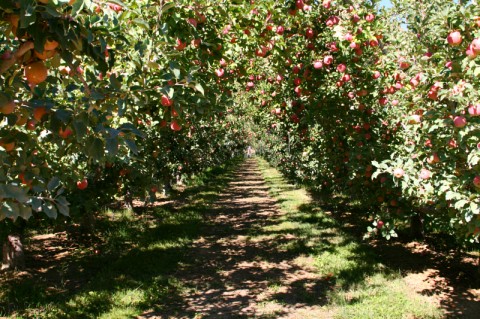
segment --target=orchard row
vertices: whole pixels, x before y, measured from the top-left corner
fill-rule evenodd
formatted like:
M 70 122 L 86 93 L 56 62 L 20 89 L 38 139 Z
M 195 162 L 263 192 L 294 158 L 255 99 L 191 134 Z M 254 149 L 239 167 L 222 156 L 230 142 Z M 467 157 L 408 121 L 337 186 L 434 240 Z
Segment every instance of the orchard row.
M 479 94 L 480 12 L 476 5 L 433 0 L 428 3 L 396 0 L 392 9 L 378 11 L 378 1 L 229 1 L 165 1 L 9 0 L 0 5 L 2 37 L 0 76 L 2 122 L 0 133 L 2 218 L 30 217 L 32 213 L 45 213 L 50 217 L 69 213 L 69 203 L 89 203 L 85 210 L 95 208 L 120 195 L 148 197 L 178 174 L 187 176 L 241 153 L 248 143 L 253 143 L 290 177 L 319 190 L 344 192 L 360 200 L 375 218 L 371 230 L 388 237 L 395 236 L 395 228 L 412 220 L 423 221 L 426 228 L 454 233 L 461 238 L 478 238 L 480 226 L 479 211 L 480 168 L 479 164 Z
M 342 192 L 360 201 L 373 222 L 369 230 L 389 238 L 396 235 L 395 228 L 413 223 L 418 230 L 440 231 L 475 240 L 480 234 L 479 200 L 480 182 L 480 118 L 479 80 L 480 68 L 480 9 L 474 4 L 433 1 L 428 2 L 394 1 L 394 9 L 377 11 L 377 1 L 351 1 L 344 6 L 339 0 L 321 2 L 293 1 L 289 8 L 279 7 L 274 11 L 263 11 L 245 25 L 244 31 L 252 34 L 261 49 L 256 52 L 244 87 L 247 97 L 241 104 L 255 103 L 261 112 L 257 115 L 259 148 L 290 177 L 315 189 L 330 192 Z M 254 32 L 248 27 L 266 21 L 266 28 Z

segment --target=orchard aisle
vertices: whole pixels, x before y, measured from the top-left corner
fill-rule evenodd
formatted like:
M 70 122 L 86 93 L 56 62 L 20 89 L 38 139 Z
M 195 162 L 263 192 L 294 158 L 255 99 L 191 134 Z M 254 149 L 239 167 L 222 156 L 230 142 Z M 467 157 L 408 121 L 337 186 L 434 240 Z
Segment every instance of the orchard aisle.
M 306 191 L 287 184 L 279 172 L 260 159 L 248 159 L 237 170 L 228 186 L 205 213 L 206 225 L 200 232 L 201 236 L 189 249 L 186 256 L 169 278 L 180 290 L 171 291 L 172 299 L 168 302 L 162 300 L 139 318 L 174 319 L 184 318 L 205 319 L 223 319 L 276 318 L 280 319 L 361 318 L 426 318 L 430 319 L 451 318 L 476 318 L 480 309 L 478 285 L 466 285 L 455 279 L 458 274 L 447 261 L 438 263 L 439 259 L 446 260 L 445 256 L 437 254 L 417 242 L 410 243 L 377 241 L 373 246 L 359 239 L 363 230 L 353 231 L 352 216 L 360 213 L 352 206 L 341 207 L 333 197 L 326 198 L 325 203 L 313 201 Z
M 283 238 L 268 235 L 264 228 L 275 224 L 277 218 L 282 214 L 277 207 L 277 202 L 268 195 L 268 188 L 254 159 L 248 159 L 237 171 L 234 180 L 220 197 L 211 213 L 212 226 L 204 231 L 204 236 L 197 240 L 187 259 L 192 261 L 180 269 L 173 275 L 190 288 L 181 302 L 169 305 L 163 312 L 148 312 L 138 318 L 272 318 L 272 314 L 276 318 L 318 318 L 331 317 L 328 310 L 310 301 L 317 300 L 324 304 L 325 281 L 299 259 L 287 252 L 278 250 L 279 241 L 289 242 L 288 235 Z

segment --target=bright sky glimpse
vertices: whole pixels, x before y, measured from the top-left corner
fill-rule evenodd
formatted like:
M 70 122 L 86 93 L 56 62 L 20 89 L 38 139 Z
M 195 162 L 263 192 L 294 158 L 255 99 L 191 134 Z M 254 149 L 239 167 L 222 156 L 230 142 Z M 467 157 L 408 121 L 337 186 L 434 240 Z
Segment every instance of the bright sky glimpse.
M 391 1 L 389 0 L 382 0 L 380 4 L 380 6 L 391 7 Z

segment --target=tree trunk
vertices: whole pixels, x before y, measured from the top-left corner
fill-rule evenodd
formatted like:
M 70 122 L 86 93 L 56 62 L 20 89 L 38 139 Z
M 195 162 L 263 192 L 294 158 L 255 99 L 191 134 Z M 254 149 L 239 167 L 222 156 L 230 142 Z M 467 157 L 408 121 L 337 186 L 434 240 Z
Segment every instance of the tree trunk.
M 2 269 L 25 269 L 25 259 L 22 242 L 19 235 L 8 235 L 6 241 L 3 245 L 2 251 L 3 255 L 2 262 Z
M 411 221 L 411 233 L 414 239 L 423 239 L 425 238 L 424 227 L 423 218 L 419 212 L 416 212 L 411 218 L 410 223 Z

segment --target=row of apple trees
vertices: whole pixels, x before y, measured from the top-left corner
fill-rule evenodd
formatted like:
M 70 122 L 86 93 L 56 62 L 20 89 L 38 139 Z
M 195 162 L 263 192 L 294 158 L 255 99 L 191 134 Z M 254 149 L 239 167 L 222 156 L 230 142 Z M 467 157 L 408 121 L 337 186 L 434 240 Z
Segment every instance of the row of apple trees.
M 240 104 L 255 104 L 259 112 L 255 119 L 258 124 L 258 148 L 289 177 L 318 190 L 342 192 L 361 201 L 366 213 L 373 218 L 372 232 L 381 233 L 388 238 L 396 235 L 395 228 L 410 224 L 421 234 L 425 230 L 453 233 L 462 238 L 478 238 L 480 228 L 479 209 L 480 172 L 479 161 L 479 129 L 480 101 L 478 97 L 478 86 L 480 42 L 480 12 L 476 5 L 465 2 L 430 1 L 426 3 L 396 0 L 392 9 L 378 11 L 378 1 L 307 1 L 298 0 L 285 3 L 263 2 L 249 15 L 245 15 L 244 27 L 239 29 L 235 37 L 245 42 L 244 47 L 252 46 L 243 87 L 245 97 L 238 99 Z
M 223 57 L 227 48 L 218 34 L 229 19 L 228 2 L 219 6 L 218 1 L 179 1 L 5 0 L 0 3 L 0 198 L 1 202 L 0 219 L 5 222 L 45 215 L 51 218 L 94 211 L 120 197 L 131 200 L 134 196 L 149 200 L 164 187 L 168 188 L 175 178 L 185 178 L 241 154 L 248 134 L 244 122 L 239 120 L 229 101 L 230 88 L 235 79 L 226 75 L 223 67 L 228 63 Z

